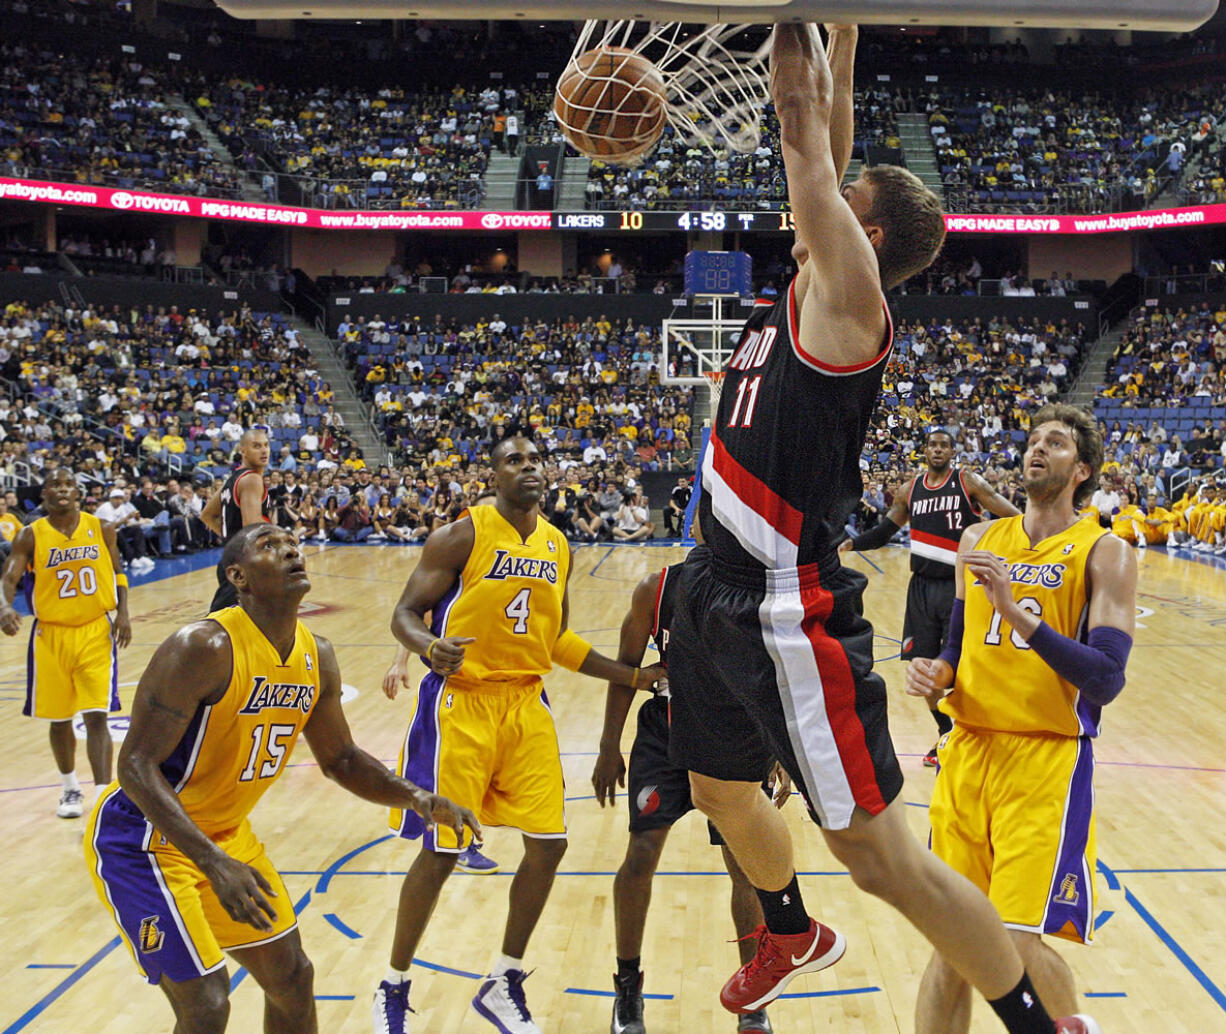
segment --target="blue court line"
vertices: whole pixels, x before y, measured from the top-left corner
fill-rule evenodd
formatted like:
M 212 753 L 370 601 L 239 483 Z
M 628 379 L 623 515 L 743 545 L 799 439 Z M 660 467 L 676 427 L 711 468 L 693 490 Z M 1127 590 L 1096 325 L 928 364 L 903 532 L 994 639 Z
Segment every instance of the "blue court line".
M 1155 874 L 1219 874 L 1226 872 L 1226 868 L 1151 868 L 1117 869 L 1113 871 L 1119 874 L 1138 874 L 1142 875 Z
M 869 564 L 880 574 L 884 574 L 883 569 L 880 567 L 870 558 L 864 553 L 855 550 L 857 556 Z M 785 995 L 779 997 L 789 997 Z
M 410 964 L 434 971 L 463 977 L 471 979 L 481 979 L 482 974 L 474 973 L 445 966 L 414 958 Z
M 314 997 L 316 1001 L 353 1001 L 356 997 L 353 995 L 315 995 Z
M 1221 1008 L 1226 1011 L 1226 995 L 1204 972 L 1178 943 L 1143 905 L 1139 901 L 1131 891 L 1125 888 L 1125 898 L 1142 919 Z
M 1110 890 L 1117 891 L 1122 887 L 1114 871 L 1099 859 L 1097 863 L 1097 869 L 1103 876 Z
M 45 964 L 31 963 L 26 966 L 27 969 L 76 969 L 75 964 Z
M 588 996 L 615 998 L 618 992 L 612 991 L 575 988 L 565 988 L 564 993 Z M 675 995 L 669 994 L 644 993 L 640 996 L 644 999 L 667 1000 L 672 1000 Z
M 122 943 L 121 938 L 116 936 L 89 959 L 78 967 L 59 984 L 4 1030 L 0 1034 L 16 1034 L 27 1027 L 52 1004 L 80 980 L 105 957 Z
M 777 996 L 781 999 L 800 999 L 845 996 L 868 993 L 880 992 L 882 989 L 876 986 L 863 987 L 825 991 L 788 993 Z
M 279 869 L 281 876 L 307 876 L 326 877 L 330 880 L 338 877 L 405 876 L 409 870 L 354 870 L 331 872 L 327 870 L 297 870 Z M 662 870 L 655 872 L 656 876 L 680 877 L 684 876 L 727 877 L 727 871 L 722 869 L 707 871 L 676 871 Z M 555 876 L 612 877 L 616 875 L 616 870 L 575 870 L 557 872 Z M 797 871 L 797 876 L 816 877 L 847 876 L 847 870 L 834 871 Z M 515 870 L 504 869 L 492 875 L 507 877 L 512 877 L 516 874 Z
M 614 547 L 610 545 L 605 554 L 595 565 L 589 573 L 589 576 L 594 576 L 601 566 L 612 554 Z
M 324 919 L 336 929 L 350 939 L 361 939 L 363 936 L 354 930 L 346 924 L 334 913 L 324 913 Z
M 1123 992 L 1085 992 L 1084 997 L 1089 998 L 1123 998 L 1127 997 L 1127 993 Z
M 231 978 L 229 986 L 230 993 L 232 994 L 250 972 L 244 967 L 240 966 Z M 311 892 L 309 889 L 293 906 L 295 916 L 298 918 L 308 905 L 311 899 Z
M 326 893 L 333 877 L 339 874 L 340 869 L 355 857 L 374 846 L 394 838 L 394 834 L 389 834 L 368 842 L 356 848 L 344 855 L 321 873 L 315 889 L 319 893 Z

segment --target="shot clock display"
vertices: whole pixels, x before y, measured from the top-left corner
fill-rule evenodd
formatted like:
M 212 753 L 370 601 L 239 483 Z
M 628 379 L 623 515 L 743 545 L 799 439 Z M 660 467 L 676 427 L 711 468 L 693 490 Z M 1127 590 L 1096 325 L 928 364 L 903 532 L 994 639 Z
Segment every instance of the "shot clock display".
M 753 295 L 752 268 L 752 257 L 746 253 L 739 251 L 691 251 L 686 255 L 684 263 L 684 294 L 689 295 L 735 295 L 745 297 Z

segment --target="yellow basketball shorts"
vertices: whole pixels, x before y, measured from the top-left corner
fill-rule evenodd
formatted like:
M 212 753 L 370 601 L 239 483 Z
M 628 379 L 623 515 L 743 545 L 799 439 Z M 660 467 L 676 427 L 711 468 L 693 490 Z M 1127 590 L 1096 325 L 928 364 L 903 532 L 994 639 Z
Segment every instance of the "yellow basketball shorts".
M 930 809 L 932 852 L 976 885 L 991 899 L 1008 928 L 1086 942 L 1093 940 L 1096 852 L 1093 779 L 1094 762 L 1091 738 L 1021 735 L 973 730 L 957 725 L 938 745 L 939 768 Z
M 97 802 L 89 820 L 84 845 L 96 892 L 116 922 L 139 970 L 154 985 L 164 976 L 177 982 L 198 978 L 225 966 L 224 951 L 258 946 L 280 938 L 297 926 L 295 914 L 285 885 L 246 820 L 236 831 L 212 839 L 230 856 L 260 871 L 276 895 L 264 895 L 277 913 L 271 930 L 263 931 L 229 917 L 204 874 L 188 858 L 157 835 L 141 813 L 114 782 Z
M 117 657 L 110 618 L 104 615 L 89 623 L 78 627 L 46 623 L 35 619 L 32 624 L 27 659 L 27 690 L 23 715 L 54 721 L 71 720 L 79 711 L 118 711 L 120 706 L 117 688 Z
M 451 689 L 445 679 L 430 672 L 421 682 L 411 723 L 401 750 L 397 770 L 402 777 L 472 810 L 483 825 L 513 827 L 534 838 L 565 838 L 564 785 L 555 725 L 541 682 L 529 686 Z M 426 829 L 423 819 L 414 812 L 392 809 L 388 822 L 393 831 L 410 840 L 424 836 L 424 847 L 433 851 L 458 852 L 461 848 L 451 828 Z

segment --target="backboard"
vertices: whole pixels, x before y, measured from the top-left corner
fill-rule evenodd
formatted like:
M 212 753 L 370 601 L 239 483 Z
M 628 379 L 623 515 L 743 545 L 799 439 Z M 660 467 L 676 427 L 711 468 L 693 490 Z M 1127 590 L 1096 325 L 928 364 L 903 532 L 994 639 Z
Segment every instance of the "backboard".
M 572 0 L 527 0 L 505 3 L 494 0 L 217 0 L 218 5 L 233 17 L 253 19 L 425 19 L 516 20 L 631 19 L 703 23 L 736 22 L 769 23 L 794 20 L 870 24 L 925 24 L 967 26 L 976 25 L 1190 31 L 1207 21 L 1218 8 L 1218 0 L 1029 0 L 881 0 L 747 0 L 733 3 L 714 3 L 703 0 L 587 0 L 579 6 Z

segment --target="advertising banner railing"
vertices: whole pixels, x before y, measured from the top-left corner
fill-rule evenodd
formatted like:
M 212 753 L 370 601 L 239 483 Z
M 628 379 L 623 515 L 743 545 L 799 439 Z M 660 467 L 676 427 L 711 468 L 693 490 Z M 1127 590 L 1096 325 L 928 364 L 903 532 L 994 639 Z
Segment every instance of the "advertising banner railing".
M 47 204 L 84 206 L 115 210 L 330 230 L 468 230 L 501 231 L 592 230 L 645 231 L 671 229 L 688 222 L 687 213 L 648 211 L 615 221 L 613 214 L 535 211 L 383 210 L 328 210 L 258 202 L 136 191 L 97 186 L 0 177 L 0 198 Z M 948 233 L 1037 234 L 1091 234 L 1226 224 L 1226 203 L 1175 208 L 1089 215 L 1017 214 L 946 214 L 945 221 Z M 694 215 L 718 229 L 778 231 L 790 227 L 789 213 L 776 211 L 727 213 L 711 211 Z

